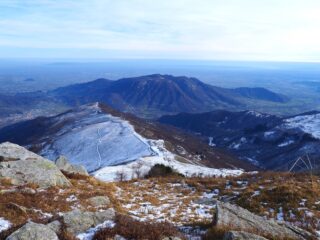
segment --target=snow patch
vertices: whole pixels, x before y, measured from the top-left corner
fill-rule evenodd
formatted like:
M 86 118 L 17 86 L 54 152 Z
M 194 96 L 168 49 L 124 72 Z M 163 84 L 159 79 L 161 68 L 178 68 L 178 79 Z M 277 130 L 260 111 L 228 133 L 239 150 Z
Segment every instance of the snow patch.
M 209 137 L 209 146 L 215 147 L 216 145 L 217 144 L 213 143 L 213 137 Z
M 12 225 L 10 222 L 1 217 L 0 218 L 0 232 L 4 231 L 10 228 Z
M 273 135 L 274 134 L 276 133 L 273 131 L 269 131 L 264 133 L 264 137 L 269 137 Z
M 84 233 L 78 234 L 77 237 L 80 240 L 92 240 L 96 232 L 101 229 L 106 228 L 113 228 L 115 225 L 116 224 L 112 221 L 108 221 L 110 220 L 106 221 L 101 224 L 100 224 L 93 228 L 91 228 Z
M 292 140 L 288 140 L 288 141 L 282 143 L 277 146 L 279 147 L 284 147 L 292 144 L 296 141 Z

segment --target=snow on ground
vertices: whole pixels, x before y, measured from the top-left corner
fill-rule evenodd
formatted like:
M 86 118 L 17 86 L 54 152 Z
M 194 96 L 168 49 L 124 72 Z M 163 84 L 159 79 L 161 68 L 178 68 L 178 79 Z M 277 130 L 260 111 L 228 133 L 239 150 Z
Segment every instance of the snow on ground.
M 137 185 L 122 185 L 120 189 L 116 194 L 121 204 L 130 216 L 140 221 L 146 221 L 161 222 L 168 221 L 177 226 L 185 226 L 183 225 L 199 222 L 211 222 L 212 220 L 215 207 L 215 203 L 204 204 L 200 201 L 204 196 L 209 197 L 217 196 L 218 192 L 216 195 L 202 195 L 205 193 L 198 192 L 192 187 L 182 183 L 169 183 L 159 184 L 155 182 L 147 180 L 137 182 Z
M 264 137 L 268 137 L 273 135 L 274 134 L 276 133 L 273 131 L 268 131 L 264 133 Z
M 117 117 L 102 112 L 98 105 L 99 104 L 82 106 L 77 110 L 55 117 L 56 125 L 63 123 L 63 128 L 51 138 L 49 144 L 45 145 L 41 155 L 49 159 L 54 160 L 60 155 L 64 155 L 69 159 L 71 163 L 83 165 L 88 171 L 98 178 L 105 181 L 111 181 L 115 180 L 118 174 L 124 172 L 127 179 L 131 179 L 139 170 L 143 174 L 149 171 L 151 167 L 157 163 L 172 167 L 181 173 L 187 176 L 195 175 L 214 176 L 219 176 L 238 175 L 244 172 L 240 170 L 215 169 L 197 165 L 180 162 L 176 160 L 173 154 L 165 149 L 163 140 L 149 140 L 144 138 L 135 132 L 134 128 L 129 122 Z
M 292 144 L 296 141 L 292 140 L 287 140 L 289 141 L 286 141 L 282 143 L 278 144 L 278 147 L 284 147 Z
M 250 110 L 251 111 L 247 111 L 246 114 L 248 115 L 252 115 L 256 117 L 260 117 L 261 119 L 261 117 L 270 116 L 267 114 L 261 113 L 256 111 Z
M 90 172 L 106 166 L 121 164 L 132 161 L 144 156 L 151 156 L 153 153 L 149 146 L 140 136 L 136 134 L 133 127 L 126 121 L 108 114 L 101 113 L 97 106 L 86 106 L 76 112 L 72 112 L 62 115 L 60 121 L 67 120 L 71 120 L 60 132 L 53 137 L 53 141 L 43 149 L 41 155 L 49 159 L 54 160 L 60 155 L 64 155 L 69 159 L 71 163 L 83 165 Z
M 320 139 L 320 113 L 316 114 L 310 115 L 297 116 L 292 118 L 286 119 L 285 124 L 286 127 L 293 128 L 299 128 L 305 132 L 310 134 L 314 137 Z
M 135 171 L 136 173 L 139 166 L 139 173 L 143 175 L 147 173 L 155 164 L 162 164 L 170 167 L 174 169 L 178 172 L 187 176 L 199 175 L 206 176 L 235 176 L 243 174 L 243 170 L 219 169 L 211 168 L 188 163 L 183 163 L 175 160 L 175 156 L 164 148 L 164 140 L 149 140 L 148 142 L 151 148 L 156 155 L 154 156 L 143 157 L 133 162 L 123 165 L 106 167 L 99 170 L 94 173 L 94 176 L 99 179 L 105 181 L 111 181 L 118 180 L 116 176 L 120 173 L 125 174 L 125 179 L 131 179 L 135 177 Z
M 207 145 L 215 147 L 216 145 L 217 144 L 213 143 L 213 137 L 209 137 L 209 144 Z
M 3 218 L 0 217 L 0 232 L 4 231 L 10 228 L 11 227 L 11 223 Z
M 116 225 L 115 224 L 113 221 L 109 221 L 110 220 L 103 222 L 104 223 L 98 225 L 95 227 L 89 229 L 84 233 L 82 233 L 77 235 L 77 239 L 82 240 L 92 240 L 96 232 L 100 230 L 100 229 L 107 228 L 112 228 Z

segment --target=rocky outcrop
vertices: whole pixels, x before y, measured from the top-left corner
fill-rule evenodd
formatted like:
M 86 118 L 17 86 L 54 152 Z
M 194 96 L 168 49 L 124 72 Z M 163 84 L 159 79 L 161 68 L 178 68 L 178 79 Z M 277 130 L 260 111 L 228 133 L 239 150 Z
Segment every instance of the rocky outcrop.
M 224 203 L 217 201 L 216 212 L 214 218 L 214 224 L 219 227 L 227 226 L 228 228 L 235 229 L 240 229 L 244 231 L 259 233 L 277 238 L 284 238 L 286 237 L 292 239 L 307 239 L 311 235 L 303 230 L 296 227 L 293 229 L 285 225 L 281 225 L 276 222 L 272 220 L 267 220 L 244 209 L 236 205 L 233 205 L 229 203 Z
M 0 161 L 2 162 L 6 161 L 25 160 L 43 160 L 44 158 L 30 151 L 29 151 L 22 147 L 18 145 L 10 143 L 11 142 L 0 143 Z
M 71 184 L 54 163 L 37 155 L 18 145 L 10 143 L 2 143 L 0 146 L 0 155 L 2 160 L 0 163 L 0 179 L 10 179 L 12 184 L 17 185 L 24 185 L 30 183 L 38 185 L 40 187 L 45 188 L 53 186 L 66 187 L 71 185 Z
M 63 219 L 67 232 L 68 232 L 76 236 L 77 235 L 81 233 L 85 232 L 90 228 L 97 225 L 109 220 L 109 221 L 113 221 L 115 218 L 115 213 L 114 209 L 111 209 L 111 208 L 104 211 L 98 212 L 84 212 L 80 210 L 74 210 L 70 212 L 68 212 L 63 215 Z
M 47 226 L 42 224 L 32 223 L 34 222 L 29 222 L 16 231 L 12 233 L 9 237 L 6 238 L 6 240 L 59 240 L 57 234 L 51 229 Z
M 57 158 L 55 162 L 56 166 L 61 170 L 62 170 L 68 173 L 74 173 L 84 175 L 89 175 L 87 171 L 84 166 L 78 165 L 74 165 L 69 163 L 68 159 L 64 156 L 61 156 Z
M 110 204 L 110 199 L 106 196 L 97 196 L 93 197 L 88 199 L 88 200 L 91 205 L 95 207 L 101 207 L 106 206 Z
M 52 222 L 51 222 L 46 225 L 48 227 L 52 230 L 57 234 L 61 231 L 62 224 L 57 220 L 56 220 Z
M 255 234 L 245 232 L 241 231 L 231 231 L 224 234 L 223 240 L 269 240 L 265 238 L 257 235 Z

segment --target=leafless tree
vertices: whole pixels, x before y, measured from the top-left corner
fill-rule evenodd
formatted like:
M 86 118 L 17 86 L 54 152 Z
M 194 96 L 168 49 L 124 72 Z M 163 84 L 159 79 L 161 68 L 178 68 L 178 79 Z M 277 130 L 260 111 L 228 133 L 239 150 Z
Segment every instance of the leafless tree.
M 136 163 L 132 166 L 133 172 L 133 179 L 135 175 L 136 178 L 142 178 L 143 176 L 143 170 L 142 172 L 143 163 L 140 161 Z
M 126 180 L 127 178 L 127 176 L 124 170 L 120 170 L 116 172 L 116 176 L 115 180 L 120 181 L 118 182 L 122 182 Z

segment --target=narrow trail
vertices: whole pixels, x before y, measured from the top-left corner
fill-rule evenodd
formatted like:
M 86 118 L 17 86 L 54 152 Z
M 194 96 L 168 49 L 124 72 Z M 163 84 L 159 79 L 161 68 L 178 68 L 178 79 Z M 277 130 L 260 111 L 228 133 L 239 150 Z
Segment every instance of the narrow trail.
M 102 159 L 101 154 L 99 148 L 99 144 L 101 143 L 101 139 L 102 137 L 100 133 L 100 129 L 98 127 L 97 131 L 98 137 L 97 141 L 96 148 L 99 158 L 98 165 L 97 169 L 100 169 L 102 164 Z

